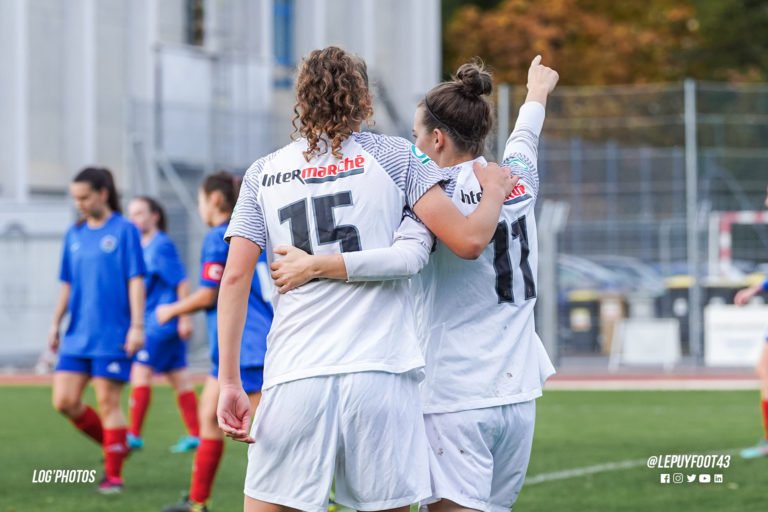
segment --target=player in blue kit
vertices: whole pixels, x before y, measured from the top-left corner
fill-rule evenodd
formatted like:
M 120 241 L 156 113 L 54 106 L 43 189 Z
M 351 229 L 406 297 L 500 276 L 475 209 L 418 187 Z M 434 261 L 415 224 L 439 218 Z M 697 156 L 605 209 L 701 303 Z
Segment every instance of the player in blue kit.
M 768 334 L 766 334 L 766 342 L 762 348 L 760 358 L 756 368 L 756 372 L 759 378 L 761 386 L 761 411 L 763 420 L 764 436 L 760 439 L 756 445 L 745 449 L 741 451 L 741 456 L 745 458 L 754 458 L 768 456 Z M 740 290 L 736 295 L 733 302 L 738 306 L 744 306 L 754 297 L 762 293 L 768 292 L 768 277 L 761 283 L 759 282 L 747 288 Z M 764 203 L 768 209 L 768 189 Z
M 228 172 L 220 171 L 205 178 L 198 195 L 198 208 L 201 218 L 211 228 L 203 242 L 201 259 L 200 288 L 186 298 L 174 303 L 156 307 L 158 321 L 162 324 L 180 315 L 193 313 L 202 309 L 206 310 L 209 346 L 213 367 L 206 381 L 200 400 L 200 443 L 194 460 L 192 480 L 188 498 L 177 504 L 164 508 L 164 512 L 206 511 L 205 503 L 209 498 L 217 469 L 222 456 L 224 436 L 218 426 L 216 413 L 219 391 L 218 380 L 218 360 L 217 299 L 219 287 L 228 255 L 229 247 L 224 238 L 238 193 L 239 179 Z M 271 325 L 273 314 L 271 299 L 272 290 L 266 260 L 262 260 L 256 269 L 248 300 L 247 320 L 241 343 L 242 356 L 240 370 L 243 387 L 254 409 L 258 406 L 263 379 L 264 356 L 266 351 L 266 337 Z
M 70 185 L 70 193 L 81 216 L 77 223 L 68 230 L 64 238 L 60 278 L 62 285 L 49 334 L 49 347 L 60 354 L 53 380 L 53 406 L 72 421 L 77 428 L 104 447 L 105 475 L 97 490 L 102 493 L 117 493 L 123 490 L 121 474 L 123 462 L 128 450 L 126 442 L 126 420 L 121 409 L 120 400 L 123 385 L 129 378 L 132 356 L 144 345 L 145 268 L 139 234 L 134 225 L 122 217 L 112 174 L 108 169 L 90 167 L 81 171 Z M 94 384 L 100 415 L 82 401 L 82 394 L 89 380 Z M 65 313 L 69 313 L 69 323 L 62 338 L 58 331 Z
M 131 375 L 130 424 L 127 436 L 129 446 L 134 450 L 143 447 L 141 432 L 151 396 L 151 380 L 154 373 L 165 373 L 175 391 L 180 412 L 189 434 L 181 438 L 171 451 L 180 452 L 195 449 L 199 443 L 199 427 L 197 413 L 197 399 L 186 369 L 186 339 L 192 334 L 191 318 L 186 314 L 161 326 L 157 320 L 155 312 L 157 305 L 171 303 L 186 297 L 189 292 L 187 276 L 174 244 L 166 234 L 167 224 L 165 213 L 161 205 L 150 197 L 139 197 L 132 200 L 128 208 L 129 217 L 140 231 L 146 267 L 145 283 L 147 296 L 145 319 L 146 345 L 135 354 Z

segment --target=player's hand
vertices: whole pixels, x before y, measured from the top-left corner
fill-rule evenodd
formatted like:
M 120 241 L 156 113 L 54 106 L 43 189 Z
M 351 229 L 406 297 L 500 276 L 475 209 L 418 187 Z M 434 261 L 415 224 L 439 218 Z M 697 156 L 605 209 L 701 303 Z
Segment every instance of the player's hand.
M 192 335 L 193 331 L 193 323 L 191 317 L 187 315 L 181 315 L 179 318 L 177 328 L 177 332 L 180 337 L 185 340 L 189 339 Z
M 142 326 L 131 326 L 128 331 L 125 342 L 124 349 L 129 358 L 144 346 L 145 338 L 144 330 Z
M 758 284 L 741 290 L 735 295 L 734 304 L 738 306 L 742 306 L 748 303 L 750 299 L 756 295 L 762 288 L 762 284 Z
M 498 190 L 503 192 L 503 197 L 507 197 L 513 190 L 519 180 L 519 176 L 512 175 L 509 168 L 501 167 L 497 164 L 492 162 L 488 163 L 484 168 L 480 162 L 475 162 L 473 166 L 474 171 L 483 192 L 491 190 Z
M 765 205 L 767 209 L 768 207 L 768 187 L 766 187 L 766 198 L 764 202 Z
M 312 256 L 302 250 L 292 246 L 280 246 L 274 249 L 275 254 L 283 256 L 281 259 L 275 261 L 270 265 L 271 275 L 274 280 L 279 293 L 285 293 L 306 283 L 314 277 L 311 270 L 312 262 Z
M 160 325 L 163 325 L 169 322 L 173 317 L 170 305 L 166 304 L 158 305 L 155 310 L 155 315 L 157 320 Z
M 536 90 L 546 91 L 546 94 L 550 94 L 554 89 L 559 79 L 559 74 L 554 70 L 541 64 L 542 57 L 538 54 L 531 63 L 528 73 L 528 77 L 527 88 L 529 91 Z
M 227 436 L 237 441 L 248 443 L 252 443 L 255 441 L 249 434 L 251 414 L 249 398 L 242 387 L 227 385 L 222 385 L 220 388 L 217 410 L 218 426 Z
M 57 353 L 60 343 L 60 339 L 59 326 L 52 324 L 49 329 L 48 336 L 48 346 L 52 352 Z

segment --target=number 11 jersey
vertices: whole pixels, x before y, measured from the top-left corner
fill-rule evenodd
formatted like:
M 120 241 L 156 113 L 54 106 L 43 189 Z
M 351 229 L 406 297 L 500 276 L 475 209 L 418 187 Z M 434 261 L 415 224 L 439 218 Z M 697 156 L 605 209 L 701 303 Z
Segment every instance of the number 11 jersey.
M 538 253 L 534 206 L 538 191 L 538 177 L 536 169 L 537 143 L 544 116 L 543 105 L 534 102 L 523 105 L 514 130 L 506 146 L 503 164 L 521 177 L 519 184 L 505 200 L 493 239 L 477 260 L 460 259 L 438 240 L 427 265 L 413 281 L 417 307 L 421 313 L 419 328 L 426 360 L 426 377 L 422 385 L 423 413 L 447 413 L 524 402 L 541 396 L 544 382 L 555 371 L 534 328 L 534 313 Z M 470 215 L 476 208 L 483 193 L 473 171 L 473 160 L 445 170 L 451 180 L 445 191 L 464 215 Z
M 265 250 L 270 264 L 275 257 L 273 249 L 281 245 L 292 245 L 314 254 L 335 254 L 390 246 L 405 207 L 414 205 L 427 190 L 444 180 L 444 173 L 432 162 L 419 156 L 405 139 L 355 131 L 341 145 L 342 159 L 336 159 L 329 151 L 306 162 L 303 154 L 308 144 L 303 138 L 255 162 L 246 172 L 238 201 L 225 237 L 240 236 L 251 240 Z M 316 280 L 273 299 L 275 314 L 271 330 L 267 338 L 264 378 L 264 389 L 280 383 L 313 376 L 369 371 L 400 373 L 422 367 L 424 363 L 416 336 L 411 297 L 405 280 L 360 283 L 326 280 Z

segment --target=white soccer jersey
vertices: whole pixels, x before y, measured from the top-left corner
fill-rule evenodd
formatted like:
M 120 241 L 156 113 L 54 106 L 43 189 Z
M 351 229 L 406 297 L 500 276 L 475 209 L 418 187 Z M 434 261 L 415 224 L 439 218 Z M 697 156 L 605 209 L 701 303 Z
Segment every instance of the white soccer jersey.
M 541 395 L 544 381 L 554 373 L 554 369 L 535 331 L 534 316 L 538 254 L 534 206 L 538 191 L 538 177 L 536 167 L 538 137 L 543 123 L 544 109 L 540 103 L 531 102 L 524 105 L 505 149 L 504 165 L 512 167 L 521 180 L 504 204 L 493 240 L 477 260 L 466 260 L 458 257 L 439 241 L 426 267 L 415 280 L 417 308 L 421 308 L 420 329 L 426 360 L 426 377 L 422 385 L 422 399 L 425 413 L 444 413 L 528 401 Z M 446 170 L 451 180 L 445 191 L 464 215 L 469 215 L 475 210 L 482 194 L 471 161 Z
M 355 132 L 341 145 L 342 159 L 337 159 L 329 152 L 306 162 L 302 153 L 308 148 L 305 140 L 297 141 L 254 163 L 246 172 L 238 201 L 225 237 L 239 236 L 250 239 L 266 250 L 270 263 L 275 257 L 272 249 L 280 245 L 292 245 L 315 254 L 333 254 L 390 246 L 406 206 L 412 206 L 429 188 L 444 180 L 445 175 L 433 162 L 418 158 L 406 139 Z M 275 315 L 267 341 L 264 377 L 264 389 L 283 382 L 314 376 L 365 371 L 403 372 L 424 366 L 415 332 L 411 298 L 406 281 L 351 283 L 329 280 L 316 280 L 285 294 L 273 296 Z

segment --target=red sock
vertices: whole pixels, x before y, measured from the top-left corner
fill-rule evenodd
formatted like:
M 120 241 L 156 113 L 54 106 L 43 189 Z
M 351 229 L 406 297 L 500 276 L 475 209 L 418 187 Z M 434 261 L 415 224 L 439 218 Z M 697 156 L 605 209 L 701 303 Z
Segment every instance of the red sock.
M 103 445 L 105 462 L 105 473 L 108 478 L 113 479 L 120 479 L 123 463 L 128 451 L 126 441 L 127 428 L 118 428 L 116 429 L 104 429 L 104 441 Z
M 195 393 L 192 389 L 181 393 L 177 395 L 177 399 L 182 418 L 190 435 L 197 437 L 199 437 L 199 428 L 197 412 L 197 401 Z
M 130 409 L 130 427 L 128 432 L 136 437 L 140 437 L 145 416 L 149 406 L 151 395 L 151 388 L 148 386 L 137 386 L 132 389 L 129 403 Z
M 762 402 L 763 422 L 766 436 L 765 437 L 767 441 L 768 439 L 768 399 L 763 399 Z
M 224 443 L 222 439 L 201 439 L 201 442 L 197 449 L 193 465 L 192 479 L 189 497 L 190 500 L 197 503 L 205 503 L 210 495 L 217 469 L 222 455 Z
M 91 407 L 86 405 L 85 411 L 79 418 L 72 420 L 75 427 L 80 430 L 99 444 L 103 444 L 103 431 L 101 421 L 98 415 Z

